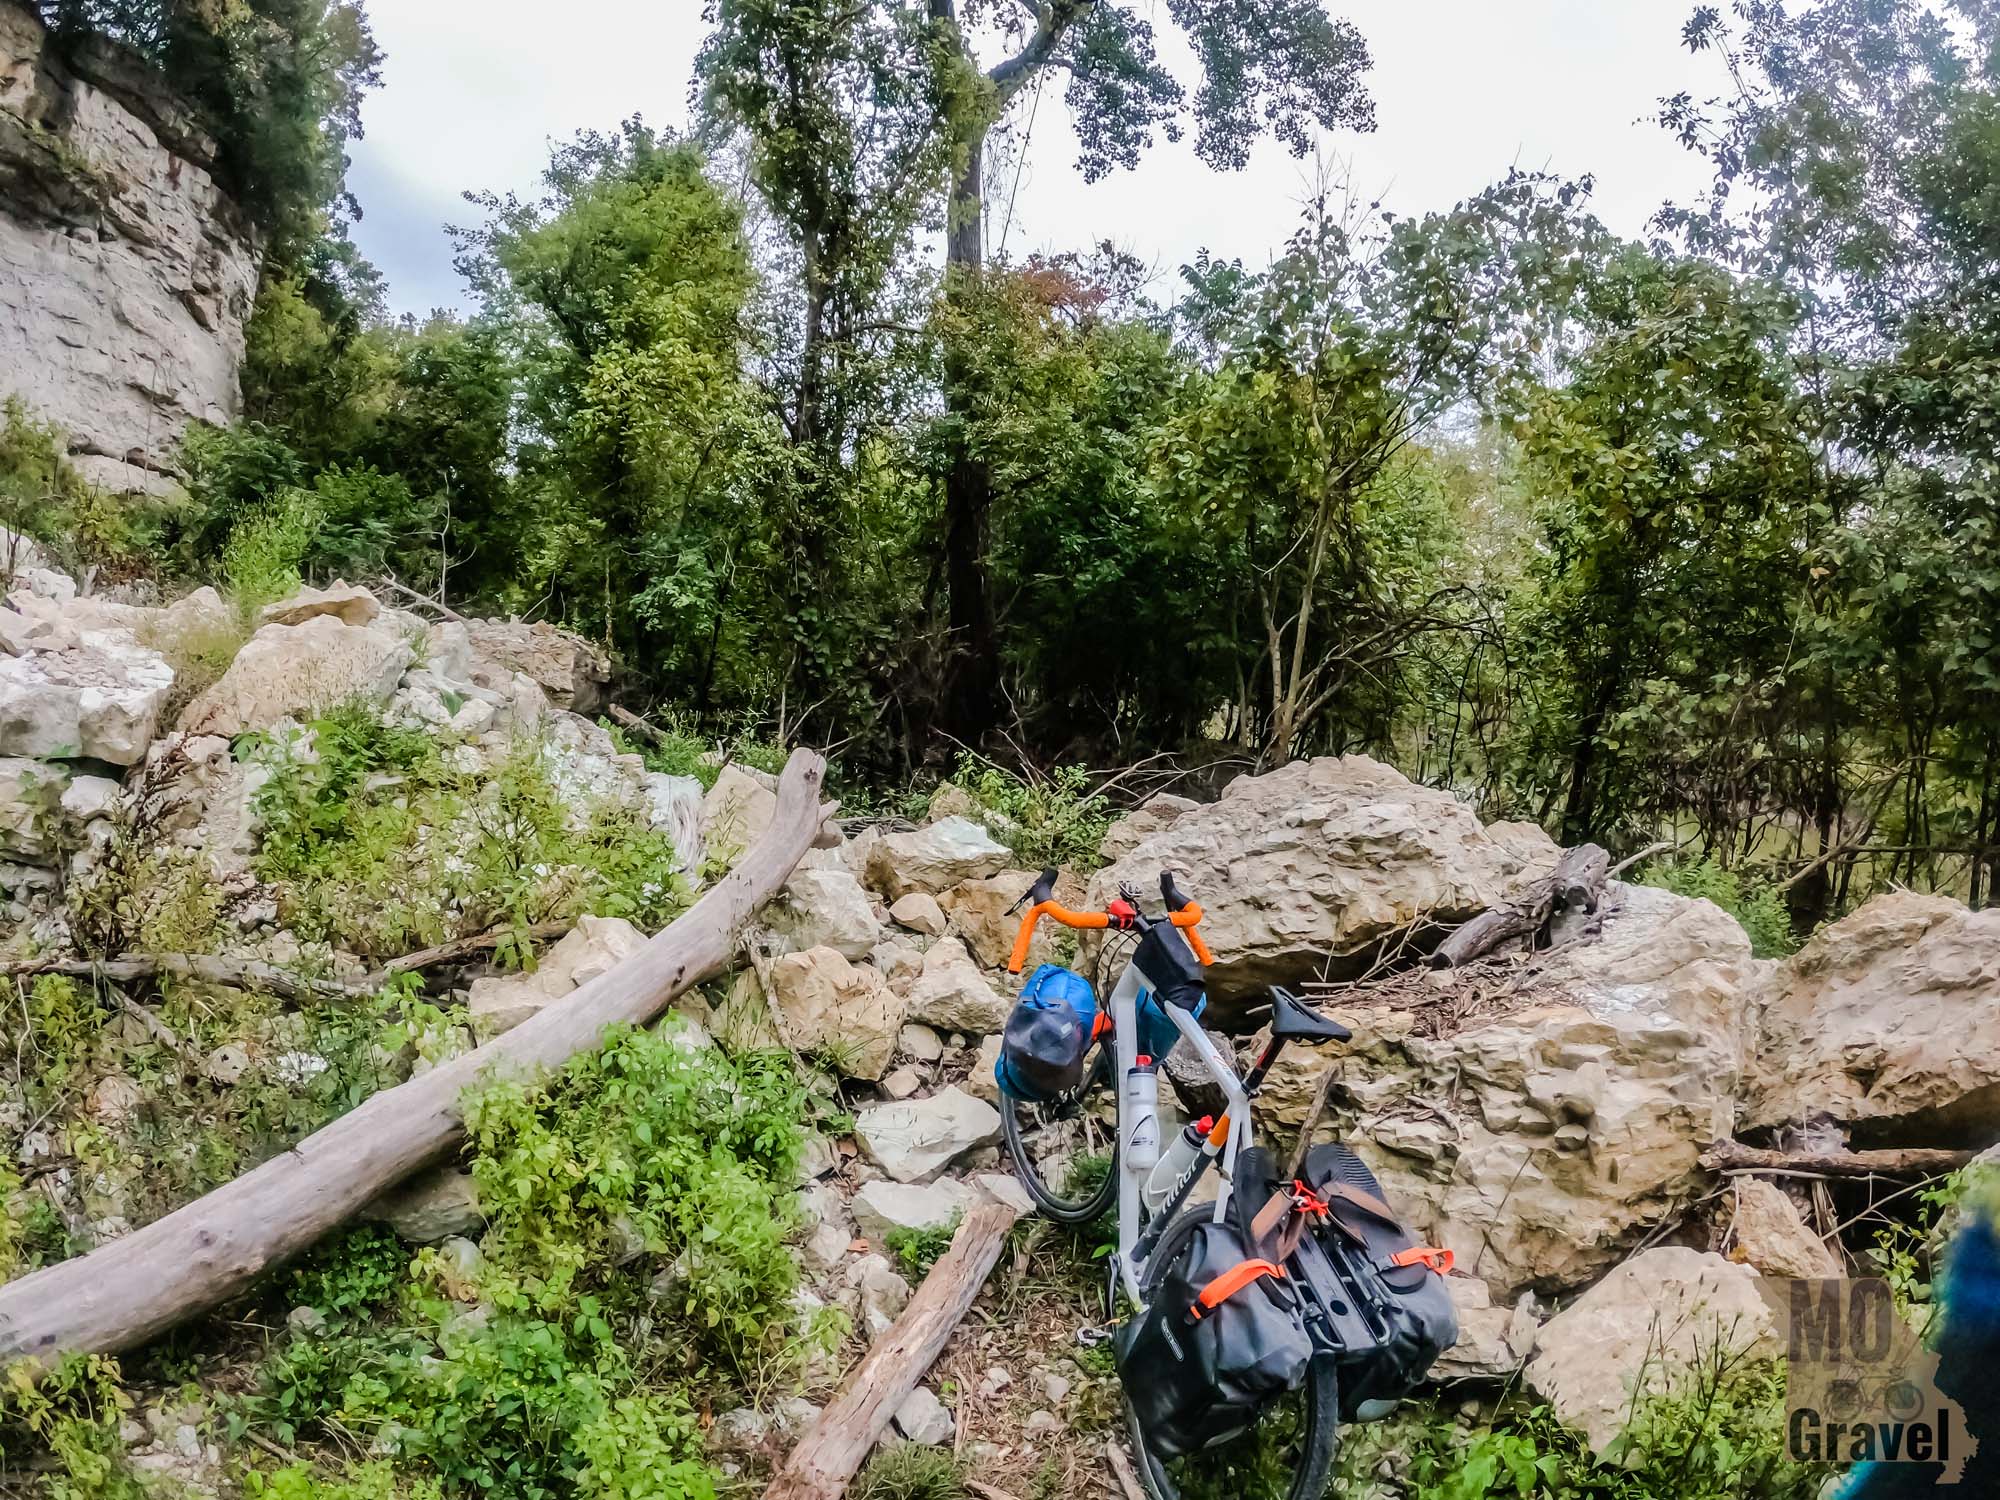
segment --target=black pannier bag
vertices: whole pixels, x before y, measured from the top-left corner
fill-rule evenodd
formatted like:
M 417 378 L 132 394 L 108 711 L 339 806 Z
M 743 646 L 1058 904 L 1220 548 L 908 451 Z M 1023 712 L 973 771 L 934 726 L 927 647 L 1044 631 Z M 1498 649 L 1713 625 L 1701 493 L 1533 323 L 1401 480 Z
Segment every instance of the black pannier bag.
M 1451 1254 L 1420 1244 L 1394 1213 L 1370 1170 L 1350 1149 L 1335 1142 L 1312 1147 L 1303 1163 L 1304 1182 L 1327 1207 L 1312 1236 L 1337 1282 L 1332 1294 L 1346 1293 L 1347 1310 L 1359 1318 L 1335 1318 L 1345 1346 L 1338 1356 L 1342 1418 L 1352 1420 L 1363 1405 L 1401 1400 L 1426 1376 L 1437 1357 L 1457 1342 L 1459 1324 L 1444 1273 L 1451 1268 Z
M 1043 964 L 1029 978 L 1004 1027 L 1001 1051 L 995 1062 L 995 1081 L 1000 1090 L 1013 1098 L 1033 1103 L 1047 1103 L 1078 1087 L 1085 1075 L 1085 1065 L 1097 1018 L 1096 994 L 1086 978 L 1060 966 Z
M 1298 1296 L 1282 1266 L 1249 1252 L 1243 1233 L 1232 1223 L 1199 1224 L 1176 1264 L 1163 1276 L 1148 1307 L 1122 1325 L 1116 1346 L 1119 1375 L 1156 1456 L 1175 1457 L 1220 1444 L 1248 1430 L 1272 1400 L 1301 1386 L 1313 1354 L 1312 1344 L 1302 1321 Z

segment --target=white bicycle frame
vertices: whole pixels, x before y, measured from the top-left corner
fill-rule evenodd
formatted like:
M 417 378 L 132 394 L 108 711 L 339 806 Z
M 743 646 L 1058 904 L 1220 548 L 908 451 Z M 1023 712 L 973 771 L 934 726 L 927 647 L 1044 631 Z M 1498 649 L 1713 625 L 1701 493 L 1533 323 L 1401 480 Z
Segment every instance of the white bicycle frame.
M 1142 1191 L 1153 1168 L 1135 1169 L 1128 1158 L 1125 1077 L 1137 1063 L 1138 1003 L 1141 992 L 1149 990 L 1224 1092 L 1229 1129 L 1220 1160 L 1211 1170 L 1220 1170 L 1221 1182 L 1215 1202 L 1214 1219 L 1220 1223 L 1228 1208 L 1239 1151 L 1251 1141 L 1249 1098 L 1233 1066 L 1188 1010 L 1159 999 L 1158 987 L 1132 962 L 1128 962 L 1111 994 L 1115 1104 L 1118 1151 L 1118 1228 L 1117 1271 L 1119 1280 L 1136 1306 L 1144 1306 L 1139 1289 L 1143 1266 L 1136 1256 L 1138 1242 L 1145 1229 Z M 1174 936 L 1186 941 L 1177 928 Z

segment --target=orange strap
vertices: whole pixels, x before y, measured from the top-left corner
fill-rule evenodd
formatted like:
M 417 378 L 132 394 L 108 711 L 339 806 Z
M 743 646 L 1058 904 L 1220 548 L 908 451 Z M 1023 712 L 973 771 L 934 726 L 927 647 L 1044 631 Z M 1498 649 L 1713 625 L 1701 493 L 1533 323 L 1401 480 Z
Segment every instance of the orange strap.
M 1044 916 L 1073 929 L 1104 929 L 1113 923 L 1107 912 L 1072 912 L 1051 899 L 1035 905 L 1024 914 L 1008 962 L 1009 972 L 1019 973 L 1024 965 L 1036 925 Z M 1183 930 L 1198 960 L 1205 966 L 1214 964 L 1214 956 L 1195 929 L 1203 914 L 1199 904 L 1191 902 L 1167 919 L 1173 927 Z
M 1244 1287 L 1263 1276 L 1284 1277 L 1282 1266 L 1265 1259 L 1246 1259 L 1205 1286 L 1190 1309 L 1191 1315 L 1197 1319 L 1202 1318 L 1205 1309 L 1212 1309 Z
M 1455 1267 L 1455 1256 L 1451 1250 L 1427 1246 L 1415 1246 L 1395 1253 L 1389 1257 L 1391 1265 L 1402 1267 L 1421 1263 L 1440 1276 L 1448 1273 Z

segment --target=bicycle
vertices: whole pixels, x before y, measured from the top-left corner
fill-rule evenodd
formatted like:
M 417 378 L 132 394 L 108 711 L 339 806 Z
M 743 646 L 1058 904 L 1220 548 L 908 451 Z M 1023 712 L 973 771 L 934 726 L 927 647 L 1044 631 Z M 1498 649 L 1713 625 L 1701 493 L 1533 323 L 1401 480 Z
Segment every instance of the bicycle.
M 1099 1014 L 1081 1084 L 1043 1105 L 1001 1094 L 1002 1132 L 1019 1177 L 1040 1211 L 1056 1222 L 1074 1226 L 1093 1223 L 1116 1202 L 1117 1238 L 1107 1274 L 1107 1316 L 1114 1316 L 1120 1290 L 1141 1310 L 1203 1221 L 1225 1222 L 1253 1151 L 1250 1103 L 1285 1046 L 1350 1040 L 1349 1031 L 1274 985 L 1269 1043 L 1241 1078 L 1197 1020 L 1205 1001 L 1203 967 L 1214 961 L 1198 930 L 1203 909 L 1178 889 L 1171 871 L 1161 873 L 1164 917 L 1148 917 L 1129 885 L 1102 912 L 1071 912 L 1054 899 L 1055 870 L 1049 869 L 1032 885 L 1008 967 L 1020 973 L 1038 923 L 1046 918 L 1068 928 L 1135 934 L 1137 939 Z M 1267 1413 L 1257 1427 L 1288 1446 L 1275 1465 L 1291 1469 L 1288 1500 L 1319 1500 L 1327 1485 L 1341 1412 L 1336 1364 L 1353 1319 L 1312 1239 L 1306 1236 L 1285 1264 L 1307 1293 L 1306 1322 L 1315 1347 L 1296 1413 Z M 1158 1037 L 1163 1016 L 1222 1092 L 1226 1108 L 1217 1119 L 1189 1125 L 1172 1153 L 1157 1154 L 1157 1112 L 1151 1150 L 1142 1138 L 1144 1107 L 1121 1084 L 1141 1065 L 1142 1015 Z M 1179 1500 L 1195 1459 L 1163 1460 L 1148 1441 L 1128 1393 L 1124 1407 L 1142 1482 L 1155 1500 Z M 1379 1189 L 1358 1159 L 1345 1152 L 1342 1173 L 1379 1198 Z M 1221 1176 L 1214 1203 L 1188 1206 L 1209 1171 Z

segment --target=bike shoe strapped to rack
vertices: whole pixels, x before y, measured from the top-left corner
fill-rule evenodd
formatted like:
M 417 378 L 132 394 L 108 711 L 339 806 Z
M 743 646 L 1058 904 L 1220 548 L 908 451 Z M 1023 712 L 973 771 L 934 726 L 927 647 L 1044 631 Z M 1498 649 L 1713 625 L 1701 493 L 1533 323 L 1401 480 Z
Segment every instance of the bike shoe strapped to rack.
M 1248 1430 L 1271 1401 L 1302 1384 L 1314 1349 L 1302 1322 L 1299 1299 L 1284 1268 L 1255 1254 L 1234 1222 L 1199 1224 L 1174 1265 L 1159 1281 L 1147 1308 L 1120 1327 L 1116 1347 L 1119 1374 L 1154 1455 L 1176 1457 L 1220 1444 Z
M 1328 1142 L 1310 1149 L 1303 1162 L 1303 1184 L 1325 1208 L 1299 1255 L 1313 1290 L 1322 1300 L 1340 1304 L 1339 1314 L 1330 1320 L 1344 1346 L 1336 1350 L 1343 1418 L 1378 1414 L 1414 1389 L 1440 1354 L 1458 1341 L 1457 1317 L 1443 1274 L 1451 1268 L 1451 1253 L 1421 1245 L 1395 1214 L 1367 1166 L 1346 1146 Z

